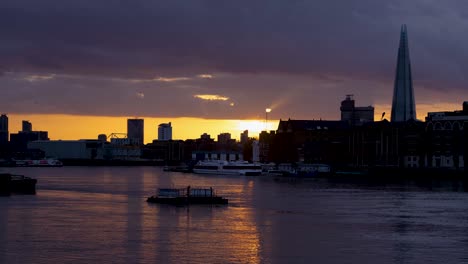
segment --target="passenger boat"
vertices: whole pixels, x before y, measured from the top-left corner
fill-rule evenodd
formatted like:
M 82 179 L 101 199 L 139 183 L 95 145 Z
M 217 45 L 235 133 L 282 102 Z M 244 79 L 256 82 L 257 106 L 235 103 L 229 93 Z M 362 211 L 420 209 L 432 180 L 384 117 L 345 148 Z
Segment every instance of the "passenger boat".
M 55 159 L 41 159 L 39 160 L 15 160 L 15 166 L 18 167 L 62 167 L 63 165 L 64 164 L 60 161 Z
M 213 188 L 192 188 L 189 186 L 185 188 L 159 188 L 157 194 L 146 199 L 150 203 L 171 204 L 176 205 L 199 204 L 228 204 L 228 199 L 216 195 Z
M 250 163 L 241 161 L 232 162 L 216 160 L 212 160 L 208 161 L 200 161 L 194 166 L 193 171 L 194 173 L 203 174 L 231 175 L 239 175 L 252 176 L 261 175 L 262 169 L 260 165 Z

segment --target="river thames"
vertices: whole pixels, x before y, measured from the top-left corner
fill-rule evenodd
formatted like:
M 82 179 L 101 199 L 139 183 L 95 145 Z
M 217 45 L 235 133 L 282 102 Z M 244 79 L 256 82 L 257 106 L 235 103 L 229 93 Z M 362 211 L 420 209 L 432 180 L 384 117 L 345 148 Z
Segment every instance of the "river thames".
M 468 263 L 468 194 L 460 183 L 455 182 L 416 184 L 373 184 L 331 181 L 326 179 L 317 179 L 302 181 L 278 181 L 271 177 L 209 176 L 162 171 L 159 167 L 64 167 L 60 168 L 0 168 L 0 172 L 12 172 L 38 179 L 37 195 L 15 195 L 0 198 L 0 263 L 387 263 Z M 157 187 L 188 187 L 212 187 L 221 195 L 229 199 L 228 206 L 201 206 L 179 207 L 149 204 L 144 199 L 154 194 Z

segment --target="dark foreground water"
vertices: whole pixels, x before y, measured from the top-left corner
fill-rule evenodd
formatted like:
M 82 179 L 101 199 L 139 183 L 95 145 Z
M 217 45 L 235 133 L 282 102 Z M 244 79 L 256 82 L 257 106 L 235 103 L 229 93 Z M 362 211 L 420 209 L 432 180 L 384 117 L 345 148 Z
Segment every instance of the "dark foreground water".
M 279 182 L 267 177 L 204 176 L 189 174 L 164 172 L 159 168 L 145 167 L 111 168 L 65 167 L 61 168 L 20 168 L 8 171 L 38 178 L 37 195 L 0 197 L 0 263 L 384 263 L 468 263 L 468 195 L 458 183 L 437 183 L 421 186 L 413 184 L 395 184 L 391 185 L 333 182 L 323 179 L 300 182 Z M 229 206 L 202 206 L 178 207 L 147 204 L 144 198 L 153 194 L 157 187 L 183 187 L 188 186 L 213 187 L 230 200 Z

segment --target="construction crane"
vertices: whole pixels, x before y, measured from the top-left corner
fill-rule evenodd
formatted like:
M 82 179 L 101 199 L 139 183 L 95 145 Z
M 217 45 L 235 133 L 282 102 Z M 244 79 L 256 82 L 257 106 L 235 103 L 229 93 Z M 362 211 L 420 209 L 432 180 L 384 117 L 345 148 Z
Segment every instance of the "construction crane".
M 110 139 L 118 139 L 127 138 L 127 133 L 112 133 L 107 137 Z

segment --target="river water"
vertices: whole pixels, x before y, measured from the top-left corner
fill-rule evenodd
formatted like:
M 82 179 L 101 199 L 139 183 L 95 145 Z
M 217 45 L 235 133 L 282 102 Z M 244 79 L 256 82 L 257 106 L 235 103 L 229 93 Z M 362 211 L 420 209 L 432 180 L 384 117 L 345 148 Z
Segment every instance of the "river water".
M 38 179 L 37 195 L 15 195 L 0 198 L 0 263 L 386 263 L 468 263 L 468 194 L 460 183 L 455 182 L 415 184 L 374 184 L 331 181 L 323 178 L 303 181 L 278 181 L 271 177 L 209 176 L 168 172 L 156 167 L 64 167 L 60 168 L 12 168 L 7 171 Z M 154 194 L 157 187 L 213 187 L 221 195 L 229 199 L 228 206 L 202 206 L 178 207 L 145 203 L 146 197 Z

